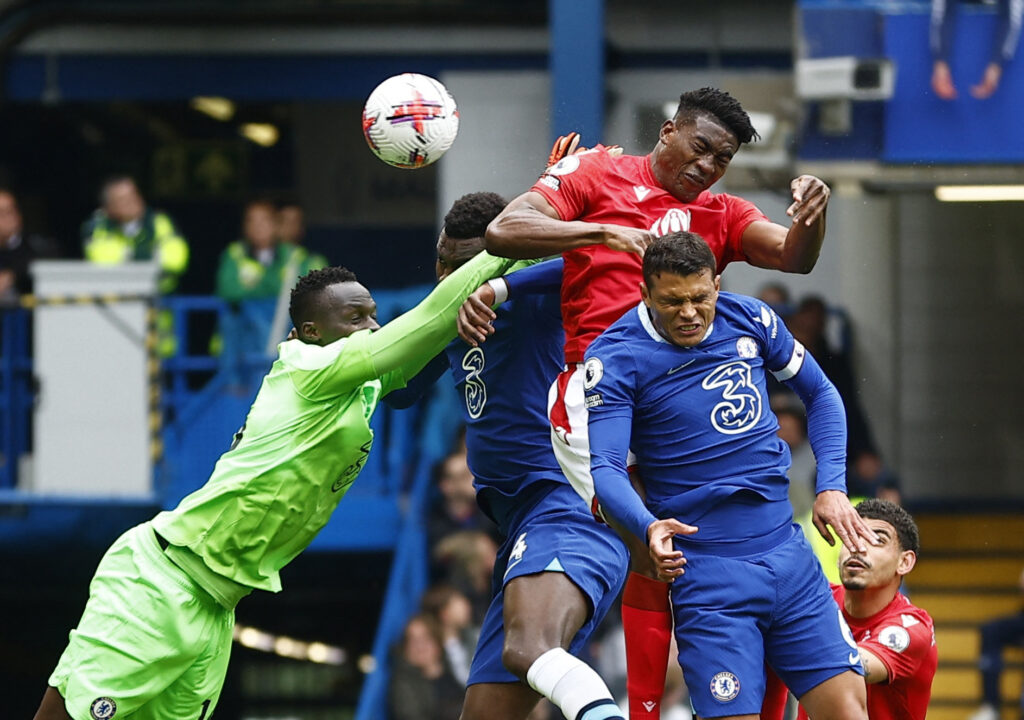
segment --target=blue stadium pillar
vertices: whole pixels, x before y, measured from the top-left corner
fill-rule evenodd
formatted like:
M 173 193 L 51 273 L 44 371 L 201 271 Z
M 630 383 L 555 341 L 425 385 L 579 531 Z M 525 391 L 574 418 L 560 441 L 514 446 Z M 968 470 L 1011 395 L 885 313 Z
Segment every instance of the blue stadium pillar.
M 603 140 L 605 55 L 604 0 L 549 0 L 550 70 L 552 85 L 551 112 L 551 141 L 558 136 L 573 131 L 580 132 L 583 145 L 592 146 Z

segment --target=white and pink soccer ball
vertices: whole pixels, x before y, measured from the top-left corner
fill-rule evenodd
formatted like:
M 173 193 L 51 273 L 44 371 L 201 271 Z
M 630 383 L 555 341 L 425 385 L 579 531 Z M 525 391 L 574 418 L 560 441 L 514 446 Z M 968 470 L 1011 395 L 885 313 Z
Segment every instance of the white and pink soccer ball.
M 459 118 L 455 100 L 441 82 L 425 75 L 414 73 L 405 73 L 387 78 L 373 90 L 365 103 L 362 119 L 363 132 L 369 146 L 376 156 L 389 165 L 406 169 L 420 168 L 436 161 L 452 146 L 458 132 Z

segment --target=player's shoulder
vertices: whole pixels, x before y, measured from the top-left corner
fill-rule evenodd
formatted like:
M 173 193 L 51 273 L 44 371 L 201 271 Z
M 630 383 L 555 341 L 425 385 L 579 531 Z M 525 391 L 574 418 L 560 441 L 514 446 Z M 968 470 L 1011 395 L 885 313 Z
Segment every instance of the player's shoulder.
M 641 303 L 627 311 L 600 334 L 590 345 L 587 352 L 587 356 L 596 351 L 602 351 L 617 350 L 621 352 L 628 352 L 636 343 L 651 339 L 645 329 L 643 319 L 646 315 L 646 307 Z
M 892 620 L 898 620 L 900 625 L 906 628 L 910 628 L 916 625 L 922 625 L 926 628 L 932 628 L 934 624 L 930 614 L 924 609 L 916 605 L 905 595 L 899 591 L 890 609 L 890 615 Z
M 343 352 L 352 338 L 356 338 L 357 333 L 324 346 L 305 343 L 297 339 L 287 340 L 279 345 L 279 359 L 284 366 L 290 369 L 302 371 L 315 371 L 324 369 L 332 365 Z
M 723 317 L 734 323 L 744 326 L 755 326 L 760 324 L 765 327 L 771 327 L 773 323 L 777 323 L 778 319 L 774 311 L 765 302 L 753 297 L 725 291 L 720 291 L 716 305 L 716 316 Z

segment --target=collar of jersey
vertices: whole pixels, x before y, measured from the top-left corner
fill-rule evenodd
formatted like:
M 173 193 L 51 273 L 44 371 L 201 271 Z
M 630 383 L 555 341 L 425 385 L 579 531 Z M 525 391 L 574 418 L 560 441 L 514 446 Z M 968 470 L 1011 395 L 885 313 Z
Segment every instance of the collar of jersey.
M 673 344 L 661 336 L 652 323 L 645 303 L 641 301 L 637 307 L 637 313 L 643 327 L 650 337 L 658 342 L 666 344 Z M 713 334 L 714 323 L 713 320 L 700 342 L 702 343 Z

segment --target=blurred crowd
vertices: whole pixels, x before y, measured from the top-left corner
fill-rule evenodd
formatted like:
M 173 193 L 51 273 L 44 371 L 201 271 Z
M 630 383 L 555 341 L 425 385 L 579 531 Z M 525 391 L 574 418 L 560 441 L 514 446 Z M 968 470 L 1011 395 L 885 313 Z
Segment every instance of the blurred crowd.
M 327 266 L 327 258 L 304 247 L 306 227 L 303 207 L 293 199 L 261 197 L 250 200 L 242 209 L 238 237 L 221 251 L 211 291 L 228 303 L 228 311 L 222 318 L 210 345 L 211 353 L 221 355 L 234 381 L 243 384 L 246 355 L 261 355 L 282 339 L 290 327 L 287 317 L 288 294 L 296 279 L 310 270 Z M 133 177 L 118 175 L 107 178 L 100 187 L 97 208 L 81 225 L 80 247 L 72 249 L 23 227 L 23 219 L 17 196 L 11 189 L 0 187 L 0 304 L 13 305 L 21 295 L 32 293 L 33 281 L 30 266 L 34 260 L 83 258 L 91 264 L 111 266 L 134 261 L 156 262 L 159 268 L 158 290 L 162 295 L 174 292 L 190 263 L 190 246 L 186 235 L 169 214 L 148 204 Z M 177 348 L 170 315 L 163 312 L 158 319 L 160 333 L 158 349 L 163 356 L 173 355 Z

